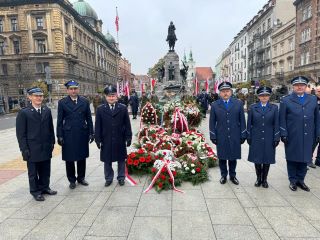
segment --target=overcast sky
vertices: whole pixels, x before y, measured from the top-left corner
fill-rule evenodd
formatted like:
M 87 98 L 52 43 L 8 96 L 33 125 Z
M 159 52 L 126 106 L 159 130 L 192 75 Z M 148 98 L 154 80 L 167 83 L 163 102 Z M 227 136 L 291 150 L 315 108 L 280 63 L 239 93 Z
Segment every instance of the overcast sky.
M 194 59 L 197 66 L 210 66 L 214 69 L 215 64 L 218 57 L 232 41 L 234 36 L 240 31 L 263 6 L 268 0 L 86 0 L 96 11 L 99 17 L 103 22 L 103 29 L 106 34 L 107 30 L 116 38 L 115 22 L 116 10 L 117 5 L 120 21 L 119 40 L 121 53 L 131 62 L 133 74 L 146 74 L 149 67 L 153 66 L 159 58 L 164 56 L 168 50 L 168 46 L 166 42 L 167 33 L 167 29 L 171 20 L 173 21 L 176 27 L 176 34 L 178 39 L 175 49 L 182 60 L 184 50 L 188 53 L 192 47 Z

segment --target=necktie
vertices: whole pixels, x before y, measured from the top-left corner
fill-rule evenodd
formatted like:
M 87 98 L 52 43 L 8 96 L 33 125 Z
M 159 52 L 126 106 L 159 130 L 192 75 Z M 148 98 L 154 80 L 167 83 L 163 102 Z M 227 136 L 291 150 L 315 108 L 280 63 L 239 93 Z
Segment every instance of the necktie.
M 111 107 L 111 111 L 115 110 L 114 109 L 114 104 L 112 104 Z
M 41 114 L 41 110 L 39 109 L 37 109 L 38 114 L 42 115 Z
M 228 101 L 224 101 L 225 107 L 228 108 Z
M 73 100 L 74 103 L 77 104 L 77 100 Z
M 262 110 L 265 111 L 266 106 L 262 106 Z

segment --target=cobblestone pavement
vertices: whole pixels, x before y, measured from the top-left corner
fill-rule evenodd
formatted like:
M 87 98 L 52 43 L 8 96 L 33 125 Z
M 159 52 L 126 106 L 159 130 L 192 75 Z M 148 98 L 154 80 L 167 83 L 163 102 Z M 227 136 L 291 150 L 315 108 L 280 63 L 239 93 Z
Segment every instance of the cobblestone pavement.
M 225 185 L 220 185 L 219 180 L 220 176 L 218 167 L 210 170 L 210 181 L 198 186 L 183 183 L 184 194 L 169 191 L 159 194 L 152 190 L 147 194 L 142 194 L 150 180 L 145 177 L 133 177 L 138 181 L 138 185 L 133 187 L 126 183 L 125 187 L 120 187 L 115 180 L 109 188 L 104 187 L 103 166 L 99 159 L 99 152 L 94 144 L 90 144 L 90 157 L 87 161 L 87 179 L 91 185 L 87 187 L 79 186 L 74 190 L 68 189 L 68 183 L 65 173 L 65 167 L 61 157 L 60 149 L 56 147 L 52 162 L 51 187 L 58 191 L 58 195 L 46 197 L 46 202 L 35 202 L 28 191 L 28 183 L 25 165 L 20 156 L 15 136 L 15 129 L 0 130 L 0 239 L 8 240 L 15 239 L 41 240 L 62 239 L 111 240 L 138 239 L 155 240 L 166 239 L 182 240 L 197 239 L 201 240 L 212 239 L 320 239 L 320 168 L 309 170 L 306 181 L 311 188 L 311 193 L 301 191 L 293 192 L 289 190 L 286 172 L 283 145 L 279 146 L 277 152 L 277 164 L 271 167 L 269 181 L 270 189 L 254 188 L 255 176 L 253 165 L 245 160 L 248 153 L 248 145 L 243 145 L 243 160 L 239 161 L 237 169 L 240 185 L 236 186 L 229 182 Z M 199 128 L 208 134 L 208 117 Z M 133 120 L 132 124 L 134 132 L 138 131 L 139 120 Z

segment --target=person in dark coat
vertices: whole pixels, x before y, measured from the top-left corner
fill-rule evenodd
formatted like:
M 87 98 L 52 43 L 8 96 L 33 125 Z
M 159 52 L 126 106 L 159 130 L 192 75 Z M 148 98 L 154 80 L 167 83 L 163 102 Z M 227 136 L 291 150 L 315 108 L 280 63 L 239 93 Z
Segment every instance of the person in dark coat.
M 270 165 L 275 163 L 275 151 L 280 141 L 279 118 L 278 108 L 277 105 L 271 104 L 269 101 L 272 90 L 268 87 L 261 87 L 257 90 L 257 94 L 260 101 L 250 106 L 248 113 L 247 126 L 247 141 L 249 145 L 249 153 L 248 160 L 254 163 L 256 172 L 257 178 L 255 185 L 257 187 L 261 187 L 268 188 L 267 178 L 270 166 Z
M 212 104 L 211 108 L 209 124 L 210 136 L 211 141 L 217 146 L 217 153 L 219 160 L 219 164 L 221 175 L 220 184 L 226 184 L 228 172 L 227 165 L 227 161 L 229 166 L 229 172 L 230 180 L 237 185 L 240 183 L 236 177 L 236 171 L 237 159 L 241 159 L 241 145 L 246 141 L 246 127 L 243 103 L 239 100 L 231 97 L 232 95 L 232 84 L 228 82 L 224 82 L 219 84 L 218 88 L 220 92 L 220 99 Z
M 141 105 L 140 103 L 140 112 L 142 109 L 146 104 L 146 103 L 150 101 L 146 94 L 146 92 L 142 92 L 142 95 L 140 101 Z
M 280 100 L 280 132 L 281 140 L 285 145 L 285 152 L 287 163 L 287 170 L 290 183 L 289 187 L 292 191 L 296 191 L 298 187 L 306 191 L 310 191 L 309 187 L 305 184 L 304 180 L 307 172 L 307 165 L 312 159 L 312 147 L 315 140 L 318 144 L 320 141 L 320 124 L 319 111 L 316 97 L 305 93 L 309 79 L 303 76 L 299 76 L 292 79 L 291 83 L 293 86 L 293 93 L 285 97 Z
M 79 85 L 76 81 L 72 80 L 66 83 L 68 96 L 62 99 L 58 103 L 57 132 L 58 144 L 62 146 L 62 158 L 65 162 L 66 166 L 66 171 L 67 177 L 70 183 L 69 188 L 73 190 L 76 186 L 76 181 L 83 186 L 89 186 L 88 182 L 85 180 L 86 164 L 86 159 L 89 155 L 89 142 L 92 143 L 94 139 L 93 125 L 89 101 L 86 98 L 79 96 Z M 77 162 L 77 176 L 76 178 L 75 162 Z
M 320 167 L 320 145 L 315 141 L 314 145 L 313 146 L 313 153 L 318 146 L 315 162 L 314 165 L 311 161 L 311 164 L 308 165 L 309 167 L 316 168 L 316 166 Z M 317 102 L 319 110 L 320 112 L 320 86 L 317 86 L 315 90 L 315 93 L 317 98 Z
M 23 160 L 27 161 L 29 184 L 30 192 L 36 201 L 45 201 L 43 194 L 55 195 L 57 192 L 50 189 L 50 180 L 51 164 L 52 152 L 54 148 L 55 141 L 53 121 L 50 109 L 44 106 L 41 106 L 43 99 L 43 93 L 41 89 L 37 87 L 35 87 L 28 90 L 29 98 L 31 102 L 26 108 L 20 110 L 16 119 L 16 134 Z
M 206 113 L 208 109 L 209 100 L 209 96 L 206 92 L 205 89 L 202 89 L 202 91 L 197 98 L 197 102 L 200 104 L 201 110 L 202 113 L 204 118 L 206 118 Z
M 118 174 L 117 179 L 120 186 L 124 186 L 125 174 L 125 161 L 127 157 L 127 152 L 126 147 L 131 146 L 132 134 L 131 126 L 127 108 L 123 105 L 117 102 L 117 92 L 115 86 L 109 86 L 104 89 L 107 103 L 98 107 L 95 123 L 95 139 L 97 146 L 100 150 L 100 160 L 104 162 L 105 186 L 111 185 L 114 177 L 114 172 L 112 166 L 112 162 L 118 162 Z
M 137 117 L 138 110 L 139 106 L 139 99 L 136 92 L 134 91 L 136 90 L 133 90 L 131 95 L 130 97 L 129 104 L 130 102 L 133 118 L 134 119 L 138 118 Z

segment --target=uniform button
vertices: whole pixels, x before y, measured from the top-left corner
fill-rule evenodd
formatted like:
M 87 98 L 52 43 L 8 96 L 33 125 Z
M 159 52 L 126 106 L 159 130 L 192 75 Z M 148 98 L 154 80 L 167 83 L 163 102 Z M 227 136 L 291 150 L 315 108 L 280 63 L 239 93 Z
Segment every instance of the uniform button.
M 304 118 L 308 117 L 306 116 L 305 114 Z
M 230 138 L 230 136 L 227 137 Z
M 307 135 L 307 133 L 304 134 Z
M 264 116 L 261 117 L 264 118 Z
M 226 121 L 229 123 L 229 120 Z
M 304 110 L 304 106 L 302 109 Z
M 264 140 L 264 138 L 260 138 L 263 140 Z
M 307 124 L 304 125 L 307 126 Z
M 264 123 L 261 125 L 264 126 Z
M 264 133 L 264 131 L 261 132 Z

